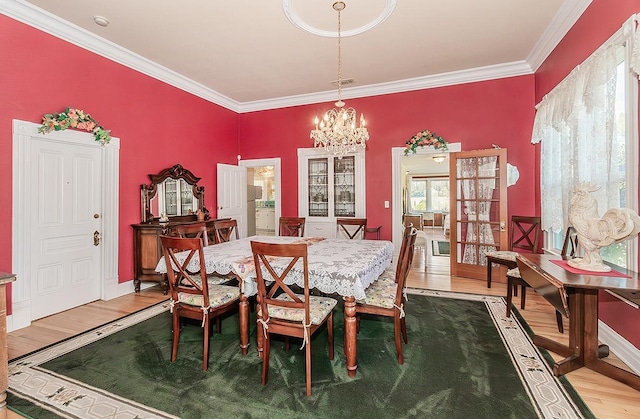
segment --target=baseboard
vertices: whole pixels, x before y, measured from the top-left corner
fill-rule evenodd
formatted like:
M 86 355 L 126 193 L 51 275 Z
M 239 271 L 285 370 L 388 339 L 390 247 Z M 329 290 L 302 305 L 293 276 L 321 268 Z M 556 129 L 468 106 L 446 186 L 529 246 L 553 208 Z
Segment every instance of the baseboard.
M 12 314 L 7 316 L 6 319 L 7 332 L 11 332 L 28 326 L 31 324 L 31 309 L 30 300 L 27 300 L 19 302 L 13 302 L 12 309 Z
M 599 320 L 598 325 L 598 334 L 600 342 L 608 345 L 611 353 L 615 354 L 622 361 L 634 371 L 635 373 L 640 375 L 640 349 L 637 348 L 607 325 L 603 322 Z

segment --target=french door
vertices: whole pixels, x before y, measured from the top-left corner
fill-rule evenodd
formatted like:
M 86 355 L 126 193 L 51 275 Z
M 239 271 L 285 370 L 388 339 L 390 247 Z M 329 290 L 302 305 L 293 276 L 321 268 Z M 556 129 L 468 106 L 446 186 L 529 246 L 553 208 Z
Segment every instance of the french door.
M 507 179 L 506 175 L 507 149 L 488 149 L 451 153 L 450 160 L 450 207 L 451 275 L 476 279 L 486 279 L 486 252 L 498 249 L 508 249 L 507 197 Z

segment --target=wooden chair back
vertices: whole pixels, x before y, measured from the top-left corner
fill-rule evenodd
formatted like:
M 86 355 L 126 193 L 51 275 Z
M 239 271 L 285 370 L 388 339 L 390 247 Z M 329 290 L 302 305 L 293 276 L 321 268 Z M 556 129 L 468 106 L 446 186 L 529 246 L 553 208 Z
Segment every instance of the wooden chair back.
M 180 237 L 160 236 L 165 261 L 169 283 L 169 287 L 171 298 L 175 302 L 179 301 L 178 294 L 183 293 L 203 296 L 203 306 L 208 307 L 209 303 L 208 280 L 207 282 L 203 250 L 203 241 L 200 237 L 194 238 L 184 238 Z M 194 257 L 198 257 L 200 270 L 198 274 L 190 274 L 187 267 Z M 185 305 L 185 309 L 197 312 L 199 318 L 203 315 L 201 307 L 197 307 Z M 175 254 L 186 251 L 190 252 L 184 261 L 180 263 Z
M 203 246 L 209 246 L 209 236 L 207 227 L 205 223 L 195 223 L 193 224 L 186 224 L 177 226 L 175 229 L 177 235 L 182 238 L 201 238 L 203 242 Z
M 406 228 L 403 234 L 403 238 L 396 268 L 396 273 L 395 282 L 398 284 L 396 292 L 396 305 L 400 305 L 403 301 L 404 296 L 403 294 L 407 278 L 411 267 L 414 251 L 414 247 L 418 231 L 417 229 L 412 227 L 413 228 Z
M 578 257 L 578 239 L 577 232 L 573 226 L 569 226 L 566 232 L 561 253 L 562 259 L 570 259 L 574 257 Z
M 510 241 L 510 250 L 518 252 L 540 253 L 542 252 L 541 233 L 541 218 L 536 216 L 512 216 L 511 220 Z
M 269 306 L 291 308 L 305 310 L 305 324 L 309 324 L 309 293 L 307 247 L 307 243 L 299 243 L 281 244 L 256 242 L 252 241 L 251 245 L 257 277 L 258 287 L 258 298 L 263 319 L 269 319 Z M 304 281 L 304 301 L 293 292 L 289 285 L 285 284 L 285 279 L 297 263 L 303 269 Z M 285 257 L 288 261 L 285 269 L 278 269 L 273 266 L 273 260 L 280 260 Z M 290 301 L 275 299 L 280 293 L 285 293 L 290 297 Z M 272 279 L 274 284 L 267 291 L 267 281 L 271 282 Z M 269 275 L 265 281 L 265 272 Z
M 353 239 L 359 236 L 359 238 L 364 239 L 367 222 L 367 218 L 338 218 L 336 221 L 337 225 L 338 235 L 339 238 L 340 233 L 344 233 L 349 239 Z
M 235 234 L 235 240 L 239 239 L 239 234 L 238 229 L 237 220 L 233 219 L 227 220 L 214 221 L 214 228 L 216 235 L 216 240 L 218 243 L 229 242 Z
M 280 217 L 279 222 L 279 236 L 293 236 L 302 237 L 304 236 L 305 222 L 305 217 Z

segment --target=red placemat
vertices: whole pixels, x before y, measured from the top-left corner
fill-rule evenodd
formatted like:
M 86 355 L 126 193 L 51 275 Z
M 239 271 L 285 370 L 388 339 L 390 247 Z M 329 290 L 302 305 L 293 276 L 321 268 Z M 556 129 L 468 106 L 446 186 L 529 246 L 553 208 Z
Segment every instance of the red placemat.
M 566 260 L 550 260 L 550 261 L 566 270 L 571 273 L 587 275 L 601 276 L 630 278 L 631 276 L 625 274 L 620 272 L 613 269 L 608 272 L 603 272 L 589 271 L 580 269 L 570 266 Z

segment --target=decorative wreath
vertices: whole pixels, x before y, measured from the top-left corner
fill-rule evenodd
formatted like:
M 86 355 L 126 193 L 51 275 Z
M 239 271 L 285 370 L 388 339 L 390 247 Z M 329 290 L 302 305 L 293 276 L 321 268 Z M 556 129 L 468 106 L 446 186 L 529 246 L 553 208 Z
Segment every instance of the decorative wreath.
M 447 142 L 440 136 L 427 130 L 424 130 L 419 132 L 406 142 L 406 148 L 403 154 L 408 155 L 410 151 L 415 154 L 418 146 L 422 147 L 427 146 L 433 146 L 434 149 L 438 149 L 444 151 L 446 151 L 448 148 Z
M 42 126 L 37 131 L 41 133 L 47 133 L 51 131 L 60 131 L 70 128 L 92 132 L 96 140 L 103 144 L 108 144 L 111 138 L 110 131 L 101 126 L 87 113 L 79 109 L 68 107 L 59 113 L 45 114 L 43 116 Z

